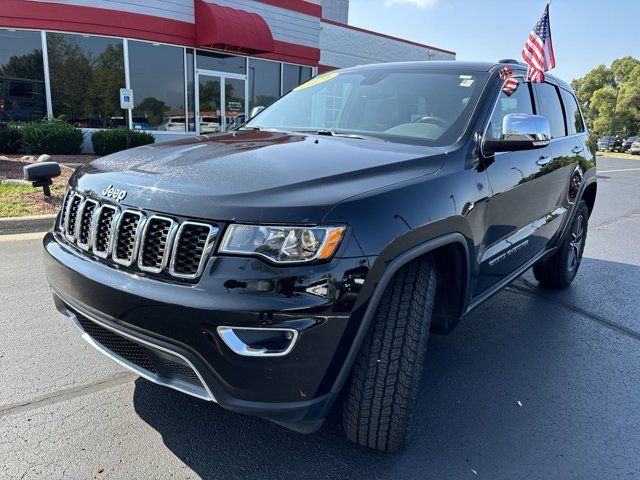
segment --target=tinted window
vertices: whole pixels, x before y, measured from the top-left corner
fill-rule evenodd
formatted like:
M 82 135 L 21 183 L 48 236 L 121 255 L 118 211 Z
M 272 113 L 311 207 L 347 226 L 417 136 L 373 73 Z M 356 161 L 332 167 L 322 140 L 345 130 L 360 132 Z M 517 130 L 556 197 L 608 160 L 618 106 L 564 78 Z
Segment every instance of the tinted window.
M 100 124 L 104 127 L 111 117 L 123 115 L 119 105 L 119 89 L 125 87 L 123 45 L 122 39 L 54 33 L 48 32 L 47 37 L 53 116 L 63 115 L 71 122 L 83 126 L 90 123 L 94 126 Z
M 46 107 L 44 81 L 43 64 L 40 33 L 28 31 L 11 31 L 0 30 L 0 122 L 38 120 L 46 116 Z
M 561 90 L 561 93 L 566 115 L 568 127 L 568 135 L 585 132 L 583 120 L 575 97 L 569 92 L 565 90 Z
M 233 56 L 209 52 L 198 51 L 196 61 L 198 69 L 203 69 L 229 73 L 246 74 L 246 58 L 244 57 Z
M 281 65 L 280 63 L 261 60 L 249 59 L 249 106 L 250 110 L 256 107 L 267 107 L 280 97 L 280 73 Z
M 248 126 L 289 130 L 333 130 L 337 133 L 349 133 L 371 135 L 390 140 L 441 146 L 452 144 L 459 138 L 468 122 L 487 75 L 473 71 L 467 74 L 398 69 L 373 69 L 349 72 L 335 72 L 324 75 L 294 90 L 249 122 Z
M 549 122 L 552 138 L 558 138 L 566 135 L 563 109 L 558 94 L 558 89 L 552 85 L 545 82 L 540 84 L 535 84 L 538 94 L 538 107 L 539 114 L 545 116 Z
M 185 97 L 184 52 L 183 48 L 135 41 L 129 41 L 130 81 L 134 99 L 134 115 L 138 117 L 137 127 L 143 129 L 153 129 L 166 130 L 170 117 L 185 115 Z
M 312 71 L 311 67 L 306 67 L 284 63 L 283 68 L 283 84 L 282 93 L 285 94 L 289 92 L 299 85 L 309 80 L 312 76 Z
M 503 119 L 506 115 L 515 113 L 534 114 L 529 87 L 528 83 L 521 83 L 516 91 L 510 96 L 501 91 L 500 95 L 489 124 L 488 132 L 491 138 L 496 139 L 500 139 L 501 128 Z

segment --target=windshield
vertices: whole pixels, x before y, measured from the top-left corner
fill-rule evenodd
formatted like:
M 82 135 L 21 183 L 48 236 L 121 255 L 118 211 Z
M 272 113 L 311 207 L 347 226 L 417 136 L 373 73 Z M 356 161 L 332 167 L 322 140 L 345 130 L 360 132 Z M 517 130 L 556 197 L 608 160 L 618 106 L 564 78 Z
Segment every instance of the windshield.
M 443 146 L 455 143 L 464 131 L 487 77 L 487 73 L 471 72 L 467 73 L 444 71 L 372 69 L 368 71 L 334 72 L 317 77 L 300 86 L 249 121 L 246 127 L 254 128 L 364 135 L 400 142 L 421 143 L 434 146 Z

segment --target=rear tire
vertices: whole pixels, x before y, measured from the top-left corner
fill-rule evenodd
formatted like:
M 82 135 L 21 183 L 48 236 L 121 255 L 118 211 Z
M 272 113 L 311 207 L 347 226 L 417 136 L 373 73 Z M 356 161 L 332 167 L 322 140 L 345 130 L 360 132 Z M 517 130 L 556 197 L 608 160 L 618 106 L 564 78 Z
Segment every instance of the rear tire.
M 382 451 L 396 451 L 405 443 L 412 422 L 414 406 L 417 398 L 423 369 L 436 285 L 435 269 L 431 260 L 415 260 L 399 270 L 385 289 L 370 327 L 354 365 L 343 406 L 343 426 L 347 437 L 357 444 Z
M 541 287 L 548 288 L 565 288 L 569 286 L 575 277 L 580 265 L 587 237 L 587 233 L 589 212 L 585 201 L 581 200 L 577 206 L 576 214 L 571 226 L 558 250 L 550 257 L 545 261 L 536 263 L 533 267 L 533 272 Z

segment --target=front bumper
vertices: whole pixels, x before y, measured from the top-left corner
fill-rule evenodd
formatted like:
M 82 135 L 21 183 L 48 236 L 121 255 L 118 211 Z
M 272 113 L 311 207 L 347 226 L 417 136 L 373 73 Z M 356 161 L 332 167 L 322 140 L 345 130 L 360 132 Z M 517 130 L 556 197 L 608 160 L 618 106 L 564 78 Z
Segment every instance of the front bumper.
M 230 410 L 261 416 L 299 431 L 312 431 L 318 428 L 331 407 L 336 393 L 334 386 L 358 327 L 353 308 L 368 271 L 368 262 L 364 257 L 337 258 L 326 264 L 298 267 L 274 268 L 257 259 L 230 257 L 214 257 L 209 260 L 205 272 L 197 284 L 178 284 L 139 275 L 98 262 L 58 238 L 56 234 L 48 233 L 44 240 L 46 271 L 58 309 L 76 322 L 89 342 L 115 360 L 151 380 L 204 399 L 215 401 Z M 296 330 L 297 336 L 294 348 L 285 355 L 277 357 L 246 357 L 235 354 L 216 332 L 218 326 L 283 328 Z M 150 363 L 136 362 L 137 357 L 127 357 L 129 350 L 121 345 L 131 341 L 144 351 Z

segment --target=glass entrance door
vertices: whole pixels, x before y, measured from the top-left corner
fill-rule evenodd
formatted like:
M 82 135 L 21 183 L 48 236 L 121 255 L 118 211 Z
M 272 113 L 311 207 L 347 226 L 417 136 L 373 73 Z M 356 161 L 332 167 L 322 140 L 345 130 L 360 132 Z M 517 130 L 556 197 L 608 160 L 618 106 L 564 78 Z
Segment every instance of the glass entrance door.
M 196 114 L 199 134 L 205 134 L 223 132 L 235 127 L 244 122 L 246 117 L 246 78 L 214 73 L 204 73 L 198 72 L 198 95 L 197 104 L 198 108 Z

